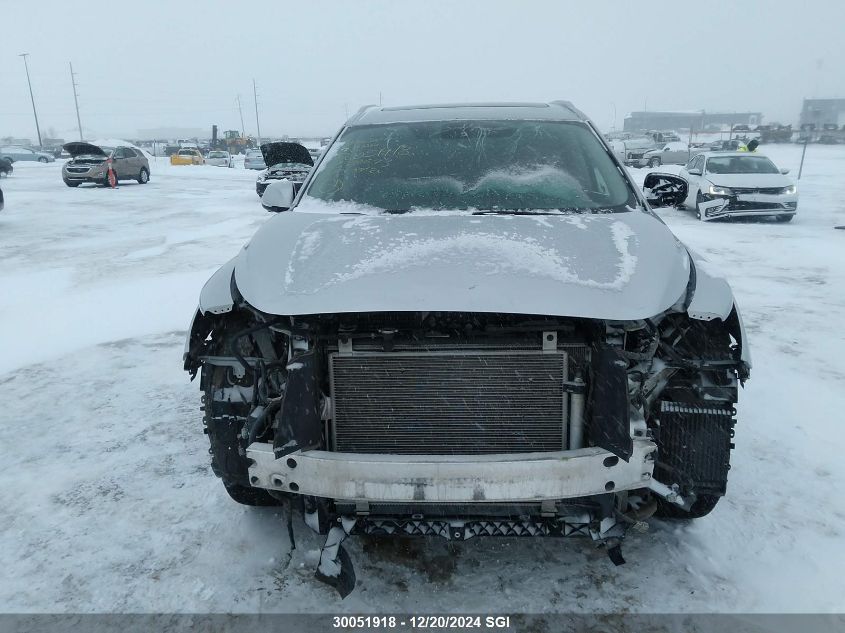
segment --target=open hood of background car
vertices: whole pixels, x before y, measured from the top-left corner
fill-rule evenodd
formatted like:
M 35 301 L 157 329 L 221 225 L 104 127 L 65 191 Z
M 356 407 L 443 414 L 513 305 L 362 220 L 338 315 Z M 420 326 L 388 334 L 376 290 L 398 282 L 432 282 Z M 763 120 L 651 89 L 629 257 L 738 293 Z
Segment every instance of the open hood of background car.
M 298 163 L 313 166 L 313 160 L 307 149 L 302 145 L 298 143 L 286 142 L 263 143 L 260 147 L 265 163 L 269 167 L 283 163 Z
M 686 291 L 690 273 L 688 252 L 660 220 L 642 211 L 595 215 L 479 215 L 461 214 L 347 215 L 291 211 L 277 215 L 264 224 L 235 260 L 235 282 L 245 300 L 260 311 L 281 315 L 381 311 L 449 311 L 535 314 L 618 320 L 650 318 L 672 306 Z
M 73 157 L 84 155 L 95 156 L 101 156 L 105 157 L 109 154 L 98 146 L 86 142 L 80 141 L 67 143 L 62 146 L 64 150 L 68 152 Z

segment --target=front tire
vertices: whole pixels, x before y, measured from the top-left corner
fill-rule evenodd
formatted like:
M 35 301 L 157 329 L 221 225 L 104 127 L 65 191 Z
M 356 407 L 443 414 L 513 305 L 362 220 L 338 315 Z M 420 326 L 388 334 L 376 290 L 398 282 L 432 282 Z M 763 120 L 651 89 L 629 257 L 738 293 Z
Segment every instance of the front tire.
M 80 183 L 78 182 L 72 182 L 65 180 L 64 179 L 64 183 L 69 187 L 78 187 Z
M 137 180 L 139 184 L 147 184 L 149 181 L 149 171 L 145 168 L 141 168 L 139 175 Z
M 237 484 L 227 484 L 224 479 L 224 487 L 230 498 L 240 504 L 249 506 L 258 507 L 276 506 L 283 505 L 281 501 L 271 496 L 266 490 Z
M 648 166 L 651 168 L 655 168 L 660 166 L 661 164 L 661 159 L 656 157 L 649 159 Z
M 655 516 L 668 519 L 696 519 L 704 517 L 712 511 L 716 506 L 720 498 L 719 496 L 703 494 L 696 499 L 689 511 L 685 510 L 674 504 L 663 499 L 659 499 Z
M 210 442 L 210 452 L 212 459 L 212 469 L 217 476 L 221 478 L 227 493 L 233 500 L 241 504 L 251 506 L 277 506 L 283 503 L 269 494 L 266 490 L 251 487 L 249 482 L 248 463 L 241 446 L 240 434 L 251 408 L 251 403 L 244 398 L 239 400 L 229 395 L 225 400 L 221 395 L 215 399 L 215 393 L 235 393 L 239 387 L 245 390 L 251 389 L 253 378 L 250 371 L 242 379 L 237 379 L 229 367 L 206 364 L 202 370 L 202 386 L 204 394 L 204 426 Z
M 39 157 L 38 162 L 45 164 L 48 162 L 48 159 L 44 157 Z

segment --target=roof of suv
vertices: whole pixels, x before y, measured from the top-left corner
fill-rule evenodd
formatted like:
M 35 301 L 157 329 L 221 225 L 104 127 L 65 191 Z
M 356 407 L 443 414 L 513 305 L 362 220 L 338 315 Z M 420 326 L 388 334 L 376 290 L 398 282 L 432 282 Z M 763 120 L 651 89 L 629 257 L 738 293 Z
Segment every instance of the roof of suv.
M 349 120 L 348 125 L 368 125 L 415 121 L 472 120 L 520 120 L 585 121 L 587 117 L 567 101 L 556 101 L 548 103 L 488 103 L 442 104 L 393 107 L 365 106 Z

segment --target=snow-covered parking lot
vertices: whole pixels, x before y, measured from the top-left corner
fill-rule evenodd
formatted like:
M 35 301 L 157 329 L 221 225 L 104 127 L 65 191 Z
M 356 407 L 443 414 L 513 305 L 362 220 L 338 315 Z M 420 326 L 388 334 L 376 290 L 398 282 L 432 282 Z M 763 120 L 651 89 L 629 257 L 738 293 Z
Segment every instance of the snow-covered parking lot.
M 351 538 L 348 548 L 358 573 L 358 587 L 344 602 L 312 576 L 321 538 L 296 521 L 296 549 L 291 553 L 281 511 L 234 504 L 212 474 L 200 420 L 198 388 L 181 369 L 183 338 L 205 278 L 232 256 L 267 217 L 254 191 L 256 172 L 206 167 L 172 167 L 160 159 L 153 163 L 150 184 L 69 189 L 61 182 L 61 162 L 45 165 L 16 164 L 13 177 L 0 180 L 7 204 L 0 216 L 0 528 L 0 610 L 5 612 L 302 611 L 401 612 L 618 612 L 843 612 L 842 571 L 845 566 L 845 439 L 845 231 L 833 227 L 845 224 L 845 147 L 810 146 L 801 180 L 799 214 L 790 224 L 758 222 L 700 223 L 691 212 L 660 208 L 659 213 L 680 238 L 728 274 L 748 328 L 755 369 L 740 398 L 736 444 L 727 496 L 710 516 L 693 523 L 652 522 L 648 534 L 631 534 L 623 546 L 628 564 L 617 568 L 589 540 L 479 539 L 452 545 L 439 540 L 375 543 Z M 796 176 L 802 148 L 786 145 L 760 148 Z M 647 170 L 631 170 L 640 183 Z

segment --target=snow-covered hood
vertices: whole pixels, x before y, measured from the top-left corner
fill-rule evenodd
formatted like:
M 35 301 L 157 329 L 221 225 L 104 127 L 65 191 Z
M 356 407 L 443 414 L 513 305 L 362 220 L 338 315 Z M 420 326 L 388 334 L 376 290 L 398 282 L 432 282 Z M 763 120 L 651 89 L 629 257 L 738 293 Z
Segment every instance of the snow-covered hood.
M 474 216 L 466 214 L 343 215 L 294 211 L 278 214 L 263 225 L 235 261 L 235 283 L 247 302 L 266 313 L 285 315 L 378 311 L 468 311 L 537 314 L 620 320 L 642 319 L 654 316 L 673 305 L 685 291 L 689 277 L 689 259 L 685 248 L 658 218 L 641 211 L 599 215 L 521 216 Z
M 105 157 L 109 154 L 99 146 L 86 142 L 80 141 L 67 143 L 62 146 L 64 150 L 68 152 L 73 158 L 80 156 L 100 156 Z
M 313 166 L 313 160 L 307 149 L 302 145 L 298 143 L 286 142 L 274 142 L 262 144 L 260 148 L 266 165 L 270 167 L 283 163 L 295 163 Z
M 762 188 L 785 187 L 793 184 L 793 181 L 787 176 L 779 173 L 775 174 L 725 174 L 707 173 L 706 178 L 715 185 L 726 187 Z

